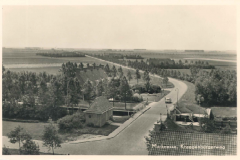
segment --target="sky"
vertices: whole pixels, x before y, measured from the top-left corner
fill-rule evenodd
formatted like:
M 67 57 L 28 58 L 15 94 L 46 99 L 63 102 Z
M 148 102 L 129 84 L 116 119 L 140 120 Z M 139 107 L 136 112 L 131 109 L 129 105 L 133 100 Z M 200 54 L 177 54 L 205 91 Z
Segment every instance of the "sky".
M 62 48 L 87 48 L 136 49 L 177 49 L 181 50 L 188 49 L 215 50 L 236 50 L 237 28 L 236 16 L 237 12 L 235 6 L 182 6 L 177 6 L 2 6 L 2 35 L 3 47 L 39 47 Z

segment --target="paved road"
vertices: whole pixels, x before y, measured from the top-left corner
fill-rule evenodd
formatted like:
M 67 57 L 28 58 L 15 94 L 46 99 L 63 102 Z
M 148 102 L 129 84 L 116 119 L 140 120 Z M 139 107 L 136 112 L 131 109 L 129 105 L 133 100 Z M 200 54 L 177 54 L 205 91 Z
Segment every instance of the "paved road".
M 56 149 L 55 153 L 63 154 L 80 155 L 147 155 L 148 153 L 146 147 L 144 136 L 147 136 L 149 132 L 153 127 L 155 122 L 160 119 L 160 113 L 165 114 L 161 117 L 163 121 L 166 117 L 167 110 L 165 105 L 164 98 L 158 102 L 154 102 L 150 104 L 152 107 L 142 115 L 129 126 L 118 135 L 112 139 L 99 141 L 88 142 L 84 143 L 72 144 L 62 144 L 62 148 Z M 184 83 L 180 81 L 175 79 L 169 78 L 169 81 L 173 83 L 178 90 L 178 99 L 187 91 L 187 87 Z M 177 103 L 177 91 L 174 89 L 166 96 L 172 98 L 173 103 Z M 43 149 L 40 142 L 41 151 Z M 172 106 L 168 103 L 168 107 Z M 118 65 L 117 63 L 113 65 Z M 125 68 L 125 66 L 121 66 Z

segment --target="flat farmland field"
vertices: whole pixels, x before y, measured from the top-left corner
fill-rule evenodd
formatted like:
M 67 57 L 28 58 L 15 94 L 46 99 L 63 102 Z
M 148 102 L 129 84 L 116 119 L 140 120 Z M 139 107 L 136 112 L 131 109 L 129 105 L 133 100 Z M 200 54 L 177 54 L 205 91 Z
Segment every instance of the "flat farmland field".
M 3 58 L 2 60 L 3 64 L 40 64 L 61 63 L 68 62 L 65 60 L 57 59 L 53 58 L 37 57 L 12 57 L 10 58 Z
M 49 74 L 57 75 L 59 73 L 60 67 L 46 67 L 42 68 L 13 68 L 5 69 L 13 72 L 22 72 L 26 71 L 31 72 L 37 72 L 35 73 L 45 72 Z
M 40 72 L 44 72 L 55 75 L 59 73 L 59 69 L 61 68 L 62 63 L 71 62 L 76 62 L 77 64 L 81 63 L 81 62 L 85 64 L 87 63 L 91 64 L 96 63 L 96 65 L 102 64 L 106 64 L 106 62 L 100 61 L 92 58 L 86 57 L 71 57 L 55 58 L 39 56 L 35 56 L 32 54 L 27 53 L 31 56 L 26 56 L 26 54 L 23 54 L 27 57 L 22 56 L 20 57 L 16 57 L 16 54 L 12 54 L 12 58 L 11 56 L 6 56 L 2 58 L 2 62 L 5 68 L 8 70 L 16 72 L 21 72 L 26 71 L 40 73 Z
M 145 52 L 147 53 L 139 53 L 142 57 L 146 59 L 149 58 L 167 58 L 176 59 L 193 58 L 197 59 L 202 58 L 215 59 L 232 60 L 236 60 L 237 58 L 236 54 L 230 54 L 226 52 L 206 52 L 202 53 L 186 52 L 171 52 L 167 53 L 159 52 L 149 52 L 151 53 Z
M 3 64 L 43 64 L 50 63 L 48 64 L 55 63 L 65 63 L 69 61 L 79 63 L 94 63 L 96 60 L 93 59 L 88 57 L 70 57 L 58 58 L 44 57 L 40 56 L 38 57 L 13 57 L 3 58 L 2 60 Z

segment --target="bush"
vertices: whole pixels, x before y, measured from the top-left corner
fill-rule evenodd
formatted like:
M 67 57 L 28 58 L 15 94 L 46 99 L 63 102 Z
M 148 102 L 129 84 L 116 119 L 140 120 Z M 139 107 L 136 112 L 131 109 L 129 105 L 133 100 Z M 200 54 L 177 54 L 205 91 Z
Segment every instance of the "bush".
M 40 150 L 38 145 L 35 145 L 37 144 L 33 141 L 29 139 L 27 140 L 26 141 L 20 149 L 21 153 L 21 154 L 26 155 L 39 155 L 39 150 Z
M 77 111 L 79 112 L 77 112 L 72 115 L 68 115 L 58 120 L 58 122 L 59 130 L 64 131 L 71 131 L 72 129 L 76 129 L 83 128 L 83 125 L 85 121 L 85 118 L 83 112 Z
M 11 155 L 11 153 L 10 153 L 8 148 L 4 145 L 4 147 L 2 149 L 2 155 Z
M 133 97 L 132 96 L 131 101 L 138 102 L 142 102 L 143 101 L 142 97 Z

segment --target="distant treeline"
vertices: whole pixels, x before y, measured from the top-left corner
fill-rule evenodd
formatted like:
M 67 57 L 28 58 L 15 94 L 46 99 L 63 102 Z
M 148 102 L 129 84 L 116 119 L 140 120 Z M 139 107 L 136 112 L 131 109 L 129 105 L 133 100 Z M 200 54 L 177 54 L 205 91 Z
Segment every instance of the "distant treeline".
M 84 53 L 70 52 L 64 52 L 62 53 L 37 53 L 35 54 L 41 56 L 54 57 L 85 57 L 85 54 Z
M 144 59 L 142 56 L 138 55 L 125 55 L 121 54 L 107 53 L 108 54 L 104 53 L 103 55 L 93 55 L 91 56 L 95 56 L 102 59 L 107 58 L 120 59 L 124 59 L 124 57 L 127 59 Z
M 127 66 L 126 65 L 126 61 L 124 60 L 120 60 L 122 59 L 116 58 L 119 56 L 108 56 L 98 55 L 94 55 L 94 57 L 98 57 L 97 58 L 112 62 L 123 65 Z
M 152 59 L 147 59 L 147 60 L 145 63 L 142 59 L 140 62 L 136 60 L 137 61 L 128 61 L 128 66 L 133 67 L 131 68 L 135 68 L 137 67 L 138 69 L 145 70 L 147 67 L 150 70 L 154 68 L 169 69 L 189 69 L 194 66 L 198 68 L 205 69 L 215 69 L 215 66 L 211 65 L 206 61 L 207 62 L 202 61 L 198 61 L 192 62 L 194 61 L 188 62 L 186 59 L 184 64 L 181 59 L 176 64 L 174 60 L 170 61 L 162 61 L 158 60 L 157 63 L 152 63 L 150 60 Z
M 126 59 L 145 59 L 139 55 L 126 55 L 126 57 L 125 55 Z

